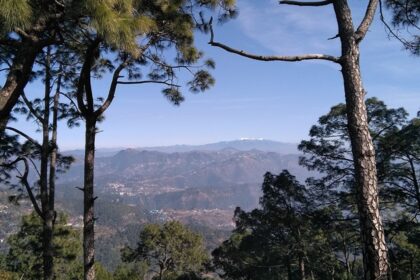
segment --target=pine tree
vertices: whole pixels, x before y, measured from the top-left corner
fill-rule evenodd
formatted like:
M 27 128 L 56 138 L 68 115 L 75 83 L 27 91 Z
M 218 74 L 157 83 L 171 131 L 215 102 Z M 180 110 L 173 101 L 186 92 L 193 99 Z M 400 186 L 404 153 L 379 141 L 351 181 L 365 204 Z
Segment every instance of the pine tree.
M 369 280 L 386 279 L 388 271 L 387 249 L 381 217 L 379 211 L 378 189 L 375 159 L 375 150 L 369 130 L 365 100 L 366 93 L 363 86 L 360 65 L 360 44 L 367 34 L 375 15 L 380 0 L 370 0 L 365 10 L 364 16 L 359 25 L 355 27 L 349 5 L 347 0 L 303 1 L 294 1 L 284 0 L 279 3 L 285 5 L 317 7 L 331 6 L 334 10 L 337 23 L 338 33 L 336 37 L 341 41 L 341 55 L 337 57 L 324 54 L 311 54 L 284 56 L 269 56 L 257 55 L 245 52 L 215 41 L 214 34 L 210 20 L 209 27 L 211 35 L 209 44 L 235 54 L 255 60 L 266 61 L 282 61 L 293 62 L 307 60 L 323 60 L 336 63 L 340 66 L 343 79 L 348 123 L 348 129 L 354 161 L 355 178 L 357 189 L 357 198 L 363 248 L 365 274 L 364 278 Z

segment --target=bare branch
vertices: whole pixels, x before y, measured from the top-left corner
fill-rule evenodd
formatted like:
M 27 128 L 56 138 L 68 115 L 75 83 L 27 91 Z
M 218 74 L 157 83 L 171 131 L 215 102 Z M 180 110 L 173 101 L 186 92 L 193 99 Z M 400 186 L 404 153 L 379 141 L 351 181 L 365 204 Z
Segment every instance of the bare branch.
M 8 166 L 12 166 L 20 161 L 23 161 L 25 168 L 24 173 L 20 176 L 18 176 L 21 182 L 25 187 L 29 197 L 37 214 L 43 219 L 44 219 L 43 214 L 38 204 L 34 195 L 27 179 L 29 171 L 29 167 L 28 160 L 23 157 L 19 157 L 12 162 L 6 165 Z
M 144 84 L 149 83 L 164 84 L 170 86 L 176 87 L 180 87 L 180 85 L 175 84 L 168 81 L 149 80 L 148 80 L 145 80 L 141 81 L 118 81 L 118 84 L 124 84 L 128 85 L 137 84 Z
M 39 148 L 41 148 L 41 145 L 34 139 L 28 135 L 21 131 L 15 128 L 11 127 L 7 127 L 4 129 L 10 130 L 22 136 Z
M 357 42 L 361 42 L 364 38 L 373 20 L 378 4 L 379 0 L 370 0 L 363 19 L 355 33 Z
M 298 6 L 310 6 L 314 7 L 319 6 L 323 6 L 327 5 L 332 4 L 332 0 L 319 1 L 311 2 L 293 1 L 283 0 L 285 1 L 280 1 L 279 4 L 293 5 Z
M 32 165 L 34 169 L 38 175 L 38 176 L 42 176 L 40 174 L 40 170 L 39 172 L 38 168 L 35 163 L 33 159 L 32 158 L 28 158 L 32 164 Z
M 15 32 L 21 36 L 29 40 L 29 41 L 36 42 L 38 41 L 38 38 L 37 37 L 27 33 L 27 32 L 20 28 L 15 28 Z
M 44 121 L 43 117 L 42 117 L 36 112 L 31 103 L 27 98 L 25 94 L 25 92 L 22 92 L 21 96 L 25 104 L 28 108 L 32 115 L 41 123 L 45 122 Z
M 80 116 L 82 116 L 82 114 L 74 100 L 67 94 L 62 92 L 60 92 L 60 96 L 61 95 L 67 98 L 71 104 L 77 111 Z
M 307 54 L 291 56 L 271 56 L 257 55 L 245 52 L 245 51 L 232 48 L 224 44 L 214 41 L 214 34 L 212 26 L 211 19 L 209 23 L 210 27 L 210 32 L 211 36 L 209 44 L 220 48 L 232 53 L 245 57 L 256 60 L 263 61 L 278 61 L 293 62 L 307 60 L 325 60 L 337 63 L 339 64 L 340 58 L 334 56 L 322 54 Z
M 414 48 L 413 44 L 408 41 L 397 34 L 396 33 L 393 29 L 387 22 L 385 19 L 383 12 L 382 3 L 382 1 L 379 1 L 380 20 L 381 20 L 384 25 L 386 29 L 392 37 L 396 38 L 397 40 L 401 42 L 406 49 L 411 50 Z

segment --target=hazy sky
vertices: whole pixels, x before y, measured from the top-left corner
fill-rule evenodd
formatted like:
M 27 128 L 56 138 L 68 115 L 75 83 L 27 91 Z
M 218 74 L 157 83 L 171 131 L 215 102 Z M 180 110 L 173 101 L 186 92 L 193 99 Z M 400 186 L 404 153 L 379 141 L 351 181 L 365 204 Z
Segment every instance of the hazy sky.
M 132 147 L 179 144 L 200 144 L 244 137 L 263 138 L 288 142 L 297 142 L 307 137 L 308 131 L 321 115 L 326 113 L 331 106 L 344 101 L 342 81 L 338 66 L 327 62 L 259 62 L 236 56 L 208 45 L 208 36 L 197 34 L 197 45 L 216 61 L 216 70 L 212 71 L 216 81 L 215 87 L 204 93 L 196 94 L 186 93 L 186 100 L 179 108 L 172 105 L 161 95 L 159 86 L 120 86 L 114 102 L 106 113 L 106 120 L 99 125 L 101 132 L 97 138 L 97 147 Z M 275 54 L 325 53 L 339 55 L 339 41 L 326 39 L 336 35 L 337 29 L 332 7 L 310 8 L 279 6 L 278 1 L 262 0 L 238 0 L 239 17 L 223 25 L 215 26 L 215 40 L 255 53 L 264 54 Z M 377 18 L 361 47 L 361 58 L 363 81 L 369 96 L 375 96 L 385 101 L 390 107 L 405 107 L 413 117 L 420 108 L 420 58 L 411 56 L 394 40 L 389 40 L 383 26 Z M 83 146 L 83 127 L 76 129 L 60 129 L 60 147 L 64 149 L 79 148 Z M 359 21 L 366 1 L 351 0 L 354 18 Z M 23 129 L 35 133 L 33 123 L 20 125 Z M 104 90 L 108 81 L 101 81 L 96 91 Z

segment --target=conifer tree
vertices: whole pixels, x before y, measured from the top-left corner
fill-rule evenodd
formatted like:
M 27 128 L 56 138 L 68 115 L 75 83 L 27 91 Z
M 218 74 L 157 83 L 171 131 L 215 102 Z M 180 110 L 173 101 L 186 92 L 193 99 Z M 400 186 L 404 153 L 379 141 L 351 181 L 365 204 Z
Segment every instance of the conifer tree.
M 310 54 L 283 56 L 268 56 L 252 54 L 242 50 L 236 49 L 214 40 L 214 34 L 210 20 L 209 27 L 211 35 L 209 44 L 235 54 L 255 60 L 266 61 L 280 61 L 293 62 L 307 60 L 323 60 L 338 64 L 341 68 L 344 86 L 349 136 L 351 144 L 355 174 L 358 208 L 363 248 L 365 279 L 369 280 L 386 279 L 389 269 L 386 243 L 382 221 L 379 210 L 377 175 L 375 157 L 375 150 L 369 130 L 365 99 L 366 93 L 363 86 L 360 65 L 360 45 L 367 33 L 373 21 L 380 0 L 369 0 L 361 22 L 355 26 L 348 0 L 301 1 L 280 1 L 280 5 L 286 5 L 310 7 L 330 7 L 334 10 L 337 23 L 338 33 L 334 38 L 338 38 L 341 43 L 341 53 L 338 57 L 326 54 Z
M 214 84 L 214 80 L 206 69 L 215 67 L 211 60 L 202 61 L 203 53 L 197 50 L 194 44 L 194 30 L 202 27 L 197 19 L 201 14 L 201 10 L 220 8 L 222 17 L 226 17 L 234 12 L 230 8 L 233 1 L 224 0 L 210 1 L 198 0 L 194 1 L 159 2 L 149 1 L 123 1 L 102 12 L 115 15 L 116 25 L 121 27 L 113 33 L 108 30 L 106 34 L 100 31 L 108 27 L 99 25 L 92 31 L 78 33 L 83 44 L 75 44 L 73 50 L 78 54 L 81 67 L 75 82 L 75 97 L 80 116 L 85 122 L 85 138 L 84 183 L 82 190 L 84 194 L 84 226 L 83 239 L 85 280 L 95 279 L 94 262 L 94 202 L 96 198 L 94 194 L 94 175 L 95 141 L 98 122 L 103 119 L 104 114 L 111 104 L 114 98 L 119 85 L 138 85 L 148 83 L 160 84 L 164 87 L 162 92 L 167 99 L 175 105 L 179 105 L 184 99 L 181 92 L 176 70 L 183 70 L 192 75 L 187 85 L 191 92 L 200 92 L 206 90 Z M 104 94 L 99 93 L 96 100 L 92 83 L 93 78 L 100 78 L 107 70 L 111 75 L 108 92 Z M 175 51 L 174 62 L 167 62 L 163 53 L 168 50 Z M 106 37 L 112 35 L 119 36 L 115 42 Z M 105 56 L 105 52 L 112 53 L 113 61 Z M 126 73 L 126 79 L 122 81 L 123 73 Z
M 57 138 L 58 120 L 67 117 L 69 112 L 62 112 L 62 109 L 66 104 L 60 103 L 61 89 L 66 78 L 63 71 L 65 60 L 52 62 L 61 54 L 58 52 L 53 53 L 50 48 L 47 48 L 47 52 L 41 55 L 38 63 L 44 66 L 42 70 L 38 71 L 37 78 L 44 81 L 44 97 L 33 100 L 29 100 L 24 92 L 21 96 L 22 100 L 15 110 L 18 113 L 26 113 L 28 120 L 34 120 L 37 124 L 42 134 L 40 143 L 26 133 L 11 126 L 6 127 L 6 131 L 16 133 L 16 136 L 20 136 L 27 142 L 22 145 L 18 142 L 11 143 L 17 150 L 6 159 L 6 163 L 1 166 L 4 173 L 12 172 L 11 168 L 22 169 L 22 175 L 19 176 L 21 184 L 32 203 L 35 213 L 37 213 L 43 224 L 42 238 L 43 242 L 43 279 L 54 279 L 52 240 L 56 216 L 55 205 L 55 182 L 57 172 L 66 170 L 72 162 L 72 157 L 64 156 L 58 153 L 58 142 Z M 28 178 L 30 172 L 37 171 L 37 177 L 36 189 L 39 190 L 39 195 L 33 189 Z M 23 162 L 23 166 L 18 164 Z

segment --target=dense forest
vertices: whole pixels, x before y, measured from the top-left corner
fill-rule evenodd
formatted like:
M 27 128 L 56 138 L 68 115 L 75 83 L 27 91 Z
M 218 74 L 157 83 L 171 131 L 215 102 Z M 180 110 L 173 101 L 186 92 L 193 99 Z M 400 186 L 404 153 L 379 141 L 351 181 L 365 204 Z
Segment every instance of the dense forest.
M 18 228 L 3 241 L 6 252 L 0 255 L 0 279 L 83 279 L 87 280 L 128 279 L 180 280 L 185 279 L 409 279 L 420 278 L 420 113 L 411 117 L 404 108 L 391 108 L 378 98 L 366 96 L 361 73 L 361 43 L 369 34 L 372 23 L 377 20 L 413 59 L 418 59 L 420 47 L 420 3 L 416 0 L 367 0 L 360 21 L 357 25 L 348 0 L 305 1 L 280 1 L 281 9 L 290 6 L 318 8 L 326 6 L 334 11 L 338 34 L 330 39 L 340 43 L 340 55 L 321 54 L 279 55 L 268 56 L 247 52 L 217 41 L 213 25 L 217 22 L 220 26 L 238 15 L 237 3 L 233 0 L 178 0 L 174 1 L 122 0 L 6 0 L 0 2 L 0 59 L 2 78 L 0 93 L 0 189 L 6 190 L 7 204 L 0 204 L 0 214 L 12 208 L 14 221 L 0 221 L 3 229 Z M 173 219 L 150 218 L 151 211 L 111 203 L 107 205 L 96 203 L 100 195 L 96 174 L 106 167 L 106 161 L 98 161 L 95 153 L 99 125 L 106 121 L 105 114 L 113 104 L 117 92 L 130 84 L 141 89 L 146 83 L 158 86 L 166 99 L 177 107 L 183 102 L 187 91 L 195 94 L 209 90 L 216 83 L 212 73 L 216 63 L 197 47 L 196 35 L 208 37 L 209 45 L 230 54 L 258 61 L 297 62 L 309 60 L 323 61 L 339 67 L 343 85 L 345 103 L 336 104 L 311 127 L 308 139 L 299 143 L 299 165 L 308 170 L 309 178 L 299 181 L 300 176 L 286 169 L 278 173 L 265 172 L 260 192 L 252 191 L 246 182 L 233 186 L 226 186 L 232 194 L 243 195 L 237 200 L 223 196 L 223 190 L 216 193 L 209 187 L 195 193 L 197 197 L 213 197 L 213 205 L 250 201 L 248 193 L 260 193 L 259 202 L 250 209 L 236 208 L 233 212 L 234 230 L 230 232 L 193 223 L 182 223 Z M 72 172 L 76 158 L 60 150 L 60 128 L 70 129 L 81 126 L 84 130 L 84 151 L 78 164 L 83 175 L 72 187 L 82 194 L 83 202 L 61 193 L 62 202 L 58 203 L 58 178 Z M 177 184 L 186 188 L 176 194 L 161 195 L 154 205 L 177 207 L 172 200 L 185 201 L 192 191 L 186 187 L 205 175 L 222 187 L 226 182 L 217 179 L 213 172 L 196 172 L 191 181 L 176 176 L 176 168 L 160 172 L 174 175 L 175 180 L 165 182 L 167 189 Z M 233 169 L 237 180 L 251 180 L 254 173 Z M 38 131 L 36 137 L 16 124 L 26 120 Z M 118 241 L 107 235 L 118 227 L 126 227 L 121 233 L 128 234 Z M 244 161 L 251 154 L 227 151 Z M 195 163 L 191 154 L 184 160 L 192 170 Z M 146 153 L 127 153 L 127 162 Z M 80 226 L 69 221 L 76 215 L 80 215 Z M 270 162 L 280 162 L 277 155 L 270 153 Z M 109 220 L 98 220 L 98 213 L 104 213 Z M 215 161 L 216 155 L 200 154 L 205 157 Z M 139 221 L 136 225 L 124 223 L 128 219 Z M 128 171 L 144 178 L 136 168 Z M 75 212 L 63 213 L 63 206 Z M 393 17 L 389 23 L 385 14 Z M 182 161 L 178 154 L 175 161 Z

